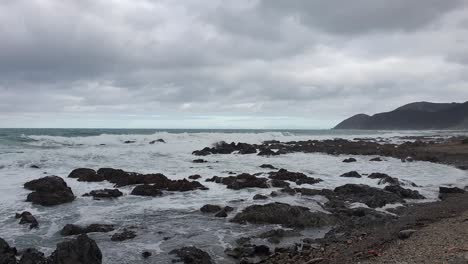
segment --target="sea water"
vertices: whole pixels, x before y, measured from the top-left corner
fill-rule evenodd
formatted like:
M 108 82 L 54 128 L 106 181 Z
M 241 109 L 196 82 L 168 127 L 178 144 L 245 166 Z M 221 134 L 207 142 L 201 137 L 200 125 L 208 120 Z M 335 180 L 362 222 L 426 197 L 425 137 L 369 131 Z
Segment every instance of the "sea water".
M 258 130 L 146 130 L 112 129 L 0 129 L 0 236 L 20 249 L 34 247 L 48 254 L 54 250 L 56 243 L 65 240 L 58 233 L 65 224 L 81 224 L 103 223 L 114 224 L 118 228 L 135 227 L 138 236 L 134 239 L 122 242 L 110 242 L 110 233 L 89 233 L 102 250 L 104 263 L 171 263 L 173 256 L 168 254 L 171 250 L 185 246 L 195 246 L 208 252 L 217 263 L 234 263 L 222 253 L 227 248 L 232 246 L 237 238 L 254 235 L 279 227 L 264 225 L 241 225 L 228 222 L 231 217 L 249 205 L 270 203 L 274 201 L 304 206 L 314 211 L 324 211 L 320 205 L 327 200 L 323 197 L 282 196 L 261 201 L 251 199 L 256 194 L 268 194 L 276 188 L 232 190 L 223 185 L 204 181 L 213 176 L 229 176 L 228 172 L 241 173 L 269 172 L 258 167 L 266 163 L 276 167 L 302 173 L 324 180 L 316 185 L 301 185 L 308 188 L 332 188 L 348 183 L 360 183 L 381 188 L 375 180 L 365 178 L 341 178 L 341 174 L 354 170 L 362 174 L 378 172 L 416 183 L 419 187 L 411 187 L 431 200 L 436 200 L 439 185 L 464 186 L 468 184 L 467 172 L 448 166 L 424 162 L 403 163 L 399 160 L 385 157 L 383 162 L 369 162 L 370 156 L 353 156 L 359 161 L 355 163 L 341 163 L 347 156 L 295 153 L 271 157 L 233 154 L 205 156 L 208 163 L 194 164 L 192 152 L 220 141 L 233 142 L 260 143 L 266 140 L 292 141 L 315 139 L 380 137 L 389 141 L 400 142 L 407 136 L 448 136 L 466 134 L 462 131 L 385 131 L 281 130 L 272 131 Z M 120 188 L 125 196 L 111 200 L 96 200 L 81 196 L 91 190 L 114 187 L 108 182 L 92 183 L 80 182 L 66 177 L 72 170 L 79 167 L 98 168 L 109 167 L 142 173 L 162 173 L 171 179 L 182 179 L 195 174 L 203 176 L 198 180 L 210 190 L 179 193 L 166 193 L 163 197 L 149 198 L 129 195 L 133 186 Z M 25 182 L 48 175 L 62 176 L 77 197 L 74 202 L 53 207 L 35 206 L 24 201 L 29 191 L 22 188 Z M 198 209 L 207 203 L 232 206 L 236 209 L 226 220 L 199 213 Z M 40 223 L 39 229 L 29 230 L 28 226 L 19 225 L 13 214 L 27 210 L 34 214 Z M 321 237 L 326 232 L 327 228 L 303 231 L 304 237 Z M 154 254 L 151 258 L 143 260 L 140 254 L 146 250 Z M 166 143 L 148 144 L 155 139 L 163 139 Z M 136 141 L 129 145 L 124 141 Z M 267 243 L 259 239 L 256 243 Z M 35 164 L 39 169 L 31 168 Z

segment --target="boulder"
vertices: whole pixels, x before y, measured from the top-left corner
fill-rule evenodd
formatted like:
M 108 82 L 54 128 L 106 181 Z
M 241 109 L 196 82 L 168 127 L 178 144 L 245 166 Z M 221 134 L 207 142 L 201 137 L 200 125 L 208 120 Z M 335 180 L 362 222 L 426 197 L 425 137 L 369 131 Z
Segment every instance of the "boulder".
M 192 175 L 188 177 L 188 179 L 195 180 L 199 179 L 202 177 L 199 175 Z
M 278 203 L 271 203 L 264 205 L 253 205 L 246 208 L 232 219 L 231 222 L 240 223 L 267 224 L 279 224 L 288 227 L 296 227 L 300 228 L 311 227 L 322 227 L 334 224 L 334 220 L 331 216 L 321 212 L 310 212 L 309 208 L 298 206 L 293 206 L 288 204 Z
M 356 178 L 360 178 L 362 177 L 358 172 L 354 171 L 350 171 L 350 172 L 345 173 L 340 176 L 341 177 Z
M 443 199 L 447 198 L 447 196 L 455 194 L 461 194 L 466 192 L 465 190 L 457 187 L 439 187 L 439 198 L 443 200 Z
M 379 157 L 374 158 L 370 159 L 370 161 L 377 162 L 379 162 L 384 161 Z
M 165 140 L 161 139 L 156 139 L 158 140 L 153 140 L 149 142 L 149 144 L 162 143 L 166 143 Z
M 116 198 L 122 196 L 123 196 L 123 194 L 120 190 L 116 189 L 101 189 L 99 190 L 94 190 L 89 193 L 84 194 L 83 196 L 91 196 L 95 198 Z
M 77 238 L 57 244 L 56 250 L 52 254 L 49 258 L 49 264 L 102 264 L 102 254 L 100 250 L 95 241 L 89 238 L 86 234 L 81 234 Z
M 218 212 L 222 210 L 222 207 L 218 205 L 215 205 L 208 204 L 204 205 L 204 206 L 200 208 L 200 211 L 204 213 L 214 213 Z
M 402 198 L 407 199 L 424 199 L 426 198 L 422 195 L 416 190 L 406 189 L 398 185 L 389 185 L 384 188 L 385 191 L 391 192 L 396 194 Z
M 301 233 L 295 230 L 276 229 L 272 229 L 274 230 L 267 231 L 260 234 L 256 237 L 266 239 L 271 243 L 276 244 L 280 243 L 281 240 L 286 237 L 290 237 L 301 236 Z
M 394 193 L 390 192 L 377 188 L 366 185 L 360 184 L 345 184 L 347 185 L 340 186 L 334 189 L 334 194 L 337 195 L 340 200 L 347 200 L 353 202 L 358 202 L 363 203 L 372 208 L 382 207 L 387 204 L 398 203 L 404 203 L 404 200 L 398 195 Z
M 315 184 L 322 181 L 321 179 L 309 177 L 306 175 L 302 173 L 298 172 L 290 172 L 284 169 L 280 169 L 279 171 L 275 172 L 270 172 L 269 174 L 269 178 L 275 180 L 291 181 L 294 182 L 299 185 L 306 184 Z
M 61 236 L 68 236 L 77 235 L 96 232 L 106 233 L 109 232 L 114 231 L 114 225 L 106 224 L 92 224 L 85 227 L 80 226 L 72 224 L 66 224 L 60 232 Z
M 17 252 L 16 248 L 14 248 L 10 247 L 8 243 L 4 240 L 1 237 L 0 239 L 0 263 L 3 264 L 16 264 L 17 262 L 15 255 L 16 257 Z
M 417 230 L 411 229 L 407 229 L 405 230 L 401 230 L 398 234 L 398 238 L 402 239 L 406 239 L 410 237 L 416 232 L 417 232 Z
M 379 179 L 378 185 L 386 184 L 395 185 L 400 185 L 400 183 L 398 179 L 390 176 L 386 174 L 382 173 L 373 173 L 369 175 L 368 178 L 373 179 Z
M 235 248 L 229 248 L 225 250 L 225 254 L 233 258 L 238 259 L 242 259 L 241 263 L 252 263 L 252 262 L 243 262 L 247 259 L 245 258 L 262 257 L 267 257 L 270 253 L 270 249 L 268 246 L 262 245 L 256 246 L 258 245 L 245 244 Z M 257 263 L 258 262 L 254 262 L 253 263 Z
M 271 169 L 274 170 L 278 168 L 276 168 L 272 165 L 268 164 L 262 164 L 262 165 L 258 167 L 266 169 Z
M 30 224 L 30 229 L 37 228 L 39 224 L 36 218 L 29 212 L 25 211 L 20 214 L 17 213 L 15 217 L 15 218 L 20 219 L 19 225 L 20 224 Z
M 268 197 L 264 195 L 260 194 L 256 194 L 253 198 L 253 200 L 264 200 L 268 199 Z
M 132 239 L 136 237 L 136 232 L 135 232 L 131 230 L 124 229 L 123 231 L 116 233 L 111 237 L 111 241 L 118 242 L 119 242 Z
M 227 188 L 237 190 L 245 188 L 268 188 L 267 179 L 265 178 L 259 178 L 253 175 L 247 173 L 243 173 L 236 176 L 222 177 L 214 176 L 210 179 L 205 180 L 223 184 L 227 186 Z
M 214 264 L 214 262 L 211 258 L 209 254 L 195 247 L 184 247 L 182 248 L 174 250 L 172 250 L 169 254 L 175 255 L 180 259 L 177 261 L 187 264 Z
M 46 206 L 52 206 L 61 204 L 71 202 L 75 199 L 75 197 L 70 187 L 68 187 L 65 181 L 61 178 L 57 176 L 48 176 L 43 178 L 42 178 L 25 183 L 24 186 L 27 189 L 34 191 L 27 196 L 27 201 L 32 203 L 41 205 Z
M 189 181 L 186 179 L 181 179 L 183 180 L 179 180 L 169 181 L 167 185 L 167 190 L 170 191 L 176 191 L 183 192 L 197 190 L 197 189 L 201 190 L 205 190 L 209 189 L 207 188 L 203 185 L 197 181 Z
M 134 188 L 131 193 L 131 195 L 142 196 L 149 196 L 154 197 L 163 195 L 162 191 L 156 186 L 154 185 L 142 184 L 144 185 L 139 185 Z
M 267 148 L 262 150 L 257 154 L 260 156 L 270 156 L 277 155 L 279 154 L 275 152 L 270 149 Z
M 127 172 L 120 169 L 102 168 L 97 171 L 97 174 L 101 175 L 108 181 L 115 184 L 116 187 L 120 187 L 129 185 L 144 184 L 155 184 L 162 188 L 166 188 L 169 181 L 167 177 L 160 173 L 154 174 L 141 174 L 133 172 Z
M 145 252 L 142 252 L 142 257 L 146 259 L 147 258 L 151 257 L 152 255 L 152 253 L 147 251 L 143 251 Z
M 79 180 L 77 181 L 90 182 L 98 182 L 106 180 L 101 176 L 103 175 L 98 175 L 95 170 L 87 168 L 79 168 L 74 170 L 67 176 L 70 178 L 76 178 Z
M 342 161 L 345 163 L 349 163 L 356 162 L 358 161 L 354 158 L 348 158 Z
M 196 163 L 206 163 L 209 162 L 203 159 L 196 159 L 191 162 Z
M 282 180 L 272 180 L 268 183 L 270 183 L 272 187 L 279 188 L 285 188 L 290 186 L 290 183 Z
M 257 149 L 253 145 L 242 143 L 238 143 L 236 147 L 239 151 L 239 154 L 253 154 L 257 153 Z
M 22 252 L 21 258 L 19 262 L 19 264 L 48 264 L 47 259 L 43 253 L 33 248 L 28 248 Z

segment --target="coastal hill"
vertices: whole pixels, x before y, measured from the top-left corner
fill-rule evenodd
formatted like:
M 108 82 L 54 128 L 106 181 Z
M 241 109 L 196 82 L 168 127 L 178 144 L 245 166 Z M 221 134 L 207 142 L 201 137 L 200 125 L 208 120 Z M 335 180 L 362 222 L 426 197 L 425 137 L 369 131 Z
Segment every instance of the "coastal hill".
M 400 107 L 390 112 L 380 113 L 371 116 L 364 114 L 358 114 L 347 119 L 338 124 L 334 129 L 354 129 L 377 130 L 419 130 L 442 129 L 468 129 L 468 102 L 462 103 L 442 103 L 420 102 L 415 102 Z

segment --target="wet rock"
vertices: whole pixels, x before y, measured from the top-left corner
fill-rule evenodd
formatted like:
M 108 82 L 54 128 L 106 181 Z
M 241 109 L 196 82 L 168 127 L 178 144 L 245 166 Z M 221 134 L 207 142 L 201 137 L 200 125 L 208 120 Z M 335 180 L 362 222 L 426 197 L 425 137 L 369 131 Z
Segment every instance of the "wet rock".
M 91 196 L 95 198 L 115 198 L 123 196 L 123 194 L 120 190 L 116 189 L 102 189 L 98 190 L 94 190 L 89 193 L 84 194 L 83 196 Z
M 80 226 L 72 224 L 66 224 L 60 232 L 61 236 L 68 236 L 77 235 L 96 232 L 107 233 L 115 230 L 114 225 L 104 224 L 92 224 L 85 227 Z
M 270 183 L 272 187 L 279 188 L 285 188 L 290 186 L 290 183 L 287 182 L 282 180 L 271 180 Z
M 153 140 L 149 142 L 149 144 L 162 143 L 166 143 L 166 141 L 162 139 L 156 139 L 158 140 Z
M 166 188 L 169 181 L 167 177 L 162 174 L 158 173 L 154 174 L 141 174 L 133 172 L 127 172 L 120 169 L 102 168 L 97 171 L 97 174 L 101 175 L 106 180 L 116 185 L 116 187 L 120 187 L 129 185 L 144 184 L 155 184 L 161 188 Z
M 359 178 L 363 177 L 357 172 L 355 171 L 351 171 L 346 173 L 345 173 L 340 176 L 341 177 Z
M 267 169 L 271 169 L 274 170 L 278 168 L 276 168 L 272 165 L 268 164 L 263 164 L 259 167 L 262 168 Z
M 457 187 L 439 187 L 439 198 L 443 200 L 444 199 L 448 196 L 455 194 L 461 194 L 466 192 L 465 190 Z
M 200 208 L 200 211 L 204 213 L 214 213 L 218 212 L 222 210 L 222 207 L 217 205 L 206 204 L 205 206 L 204 204 L 204 206 Z
M 215 176 L 210 179 L 206 180 L 226 185 L 228 189 L 233 189 L 237 190 L 245 188 L 268 188 L 267 179 L 265 178 L 260 178 L 250 174 L 244 173 L 236 176 L 222 177 Z
M 102 264 L 102 254 L 100 250 L 95 241 L 91 239 L 85 234 L 83 234 L 74 239 L 57 244 L 56 250 L 52 254 L 49 259 L 49 264 Z
M 288 227 L 296 227 L 300 228 L 309 227 L 318 227 L 330 225 L 334 222 L 334 219 L 330 216 L 320 212 L 310 212 L 309 208 L 298 206 L 293 206 L 288 204 L 278 203 L 272 203 L 264 205 L 253 205 L 246 208 L 235 216 L 231 221 L 237 223 L 271 224 L 279 224 Z
M 172 250 L 169 254 L 175 255 L 180 259 L 178 260 L 186 264 L 214 264 L 214 262 L 211 258 L 209 254 L 195 247 L 183 247 L 183 248 Z
M 356 162 L 358 161 L 354 158 L 348 158 L 342 161 L 345 163 L 349 163 Z
M 267 148 L 268 149 L 264 149 L 262 150 L 257 154 L 260 156 L 271 156 L 278 155 L 280 154 L 273 151 L 272 150 Z
M 268 197 L 264 195 L 260 194 L 256 194 L 253 198 L 253 200 L 264 200 L 268 199 Z
M 29 166 L 31 167 L 29 168 L 36 169 L 40 169 L 40 166 L 33 164 Z
M 8 243 L 4 240 L 1 237 L 0 240 L 0 263 L 3 264 L 15 264 L 17 263 L 16 258 L 17 251 L 16 248 L 14 248 L 10 247 Z
M 293 230 L 278 229 L 274 229 L 260 234 L 257 237 L 266 239 L 271 243 L 276 244 L 280 243 L 281 240 L 286 237 L 290 237 L 301 236 L 301 233 L 297 231 Z
M 224 210 L 222 210 L 220 211 L 213 216 L 223 218 L 228 216 L 227 212 Z
M 45 206 L 52 206 L 61 204 L 71 202 L 75 199 L 75 197 L 70 187 L 68 187 L 65 181 L 61 178 L 57 176 L 48 176 L 43 178 L 42 178 L 25 183 L 24 186 L 27 189 L 34 191 L 28 195 L 26 201 Z
M 389 185 L 391 186 L 387 186 L 383 189 L 386 191 L 391 192 L 396 194 L 402 198 L 407 199 L 424 199 L 426 198 L 422 195 L 416 190 L 406 189 L 398 185 Z
M 21 255 L 21 260 L 20 258 L 19 264 L 48 264 L 47 259 L 43 253 L 33 248 L 29 248 L 25 250 L 24 250 Z
M 191 162 L 196 163 L 206 163 L 209 162 L 203 159 L 196 159 Z
M 377 162 L 379 162 L 384 161 L 379 157 L 374 158 L 370 159 L 370 161 Z
M 79 168 L 74 170 L 67 176 L 70 178 L 77 178 L 79 182 L 80 181 L 85 182 L 100 182 L 105 180 L 103 176 L 96 173 L 96 171 L 92 169 L 86 168 Z
M 238 143 L 236 147 L 239 151 L 239 154 L 253 154 L 257 153 L 257 149 L 253 145 L 242 143 Z
M 132 144 L 136 142 L 135 140 L 127 140 L 122 143 L 126 144 Z
M 382 173 L 373 173 L 369 175 L 368 178 L 373 179 L 379 179 L 378 185 L 386 184 L 395 185 L 400 185 L 400 183 L 398 179 L 390 176 L 386 174 Z
M 299 185 L 306 184 L 315 184 L 322 181 L 321 179 L 309 177 L 306 175 L 302 173 L 298 172 L 291 172 L 284 169 L 280 169 L 279 171 L 275 172 L 270 172 L 269 174 L 269 178 L 275 180 L 285 180 L 294 182 Z
M 201 150 L 197 150 L 192 152 L 193 155 L 198 156 L 206 156 L 211 154 L 210 148 L 207 147 Z
M 183 179 L 181 180 L 169 181 L 167 185 L 167 190 L 170 191 L 176 191 L 183 192 L 197 190 L 197 189 L 201 190 L 205 190 L 209 189 L 207 188 L 203 185 L 197 181 L 188 181 L 187 179 Z
M 408 230 L 403 230 L 398 233 L 398 237 L 401 239 L 406 239 L 410 237 L 416 232 L 417 232 L 417 230 L 411 229 L 406 229 Z
M 15 217 L 20 220 L 19 224 L 30 224 L 30 229 L 37 228 L 39 224 L 36 218 L 29 212 L 25 211 L 20 214 L 17 213 Z
M 231 257 L 236 259 L 240 259 L 242 258 L 244 259 L 240 262 L 243 263 L 253 263 L 251 262 L 245 262 L 248 261 L 244 258 L 251 258 L 260 256 L 261 257 L 265 257 L 269 255 L 270 253 L 270 249 L 268 246 L 262 245 L 257 245 L 245 244 L 241 246 L 234 248 L 229 248 L 225 250 L 225 254 Z
M 189 179 L 196 180 L 201 178 L 201 176 L 199 175 L 192 175 L 188 177 Z
M 377 188 L 366 185 L 358 184 L 345 184 L 347 185 L 340 186 L 334 189 L 334 194 L 339 196 L 340 199 L 346 200 L 354 202 L 358 202 L 363 203 L 372 208 L 375 208 L 384 206 L 387 204 L 400 203 L 404 203 L 404 201 L 401 197 L 394 193 L 390 192 Z
M 132 239 L 136 237 L 137 236 L 135 232 L 130 230 L 124 229 L 123 231 L 116 233 L 111 237 L 111 241 L 118 242 L 119 242 Z
M 134 188 L 131 193 L 131 195 L 142 196 L 149 196 L 154 197 L 163 195 L 162 191 L 156 186 L 154 185 L 142 184 L 144 185 L 139 185 Z
M 142 252 L 142 257 L 146 259 L 147 258 L 151 257 L 152 255 L 152 253 L 147 251 L 143 251 L 145 252 Z

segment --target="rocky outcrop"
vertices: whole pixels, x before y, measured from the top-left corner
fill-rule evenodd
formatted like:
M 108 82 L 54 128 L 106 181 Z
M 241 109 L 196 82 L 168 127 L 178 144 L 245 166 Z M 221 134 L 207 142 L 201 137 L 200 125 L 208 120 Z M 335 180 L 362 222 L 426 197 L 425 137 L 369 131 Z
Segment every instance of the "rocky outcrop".
M 214 182 L 226 185 L 228 187 L 226 188 L 237 190 L 245 188 L 268 188 L 267 179 L 254 176 L 255 175 L 244 173 L 236 176 L 222 177 L 215 176 L 211 178 L 206 180 L 206 181 L 210 182 Z
M 16 248 L 10 247 L 10 246 L 6 241 L 1 238 L 0 239 L 0 263 L 3 264 L 15 264 L 17 263 L 16 258 L 17 251 Z
M 137 236 L 135 231 L 124 229 L 123 231 L 116 233 L 111 237 L 111 241 L 118 242 L 119 242 L 132 239 L 136 237 Z
M 83 234 L 74 239 L 57 244 L 56 250 L 52 254 L 49 258 L 49 264 L 102 264 L 102 254 L 100 250 L 95 241 L 91 239 L 85 234 Z
M 302 173 L 296 172 L 290 172 L 284 169 L 280 169 L 279 171 L 275 172 L 270 172 L 269 174 L 269 178 L 275 180 L 290 181 L 294 182 L 299 185 L 306 184 L 314 184 L 318 183 L 322 181 L 321 179 L 309 177 L 306 175 Z
M 32 203 L 41 205 L 46 206 L 52 206 L 72 202 L 75 198 L 75 197 L 70 187 L 68 187 L 65 181 L 61 178 L 57 176 L 49 176 L 42 178 L 25 183 L 24 186 L 27 189 L 34 191 L 27 196 L 27 201 Z
M 214 262 L 211 258 L 209 254 L 195 247 L 182 247 L 184 248 L 177 249 L 170 252 L 169 254 L 175 255 L 179 258 L 178 261 L 187 264 L 214 264 Z
M 398 194 L 386 191 L 381 189 L 360 184 L 348 184 L 341 186 L 334 189 L 334 195 L 336 195 L 338 199 L 347 200 L 347 201 L 363 203 L 372 208 L 382 207 L 387 204 L 400 203 L 404 203 L 403 198 L 398 195 Z
M 309 208 L 298 206 L 293 206 L 288 204 L 278 203 L 272 203 L 264 205 L 253 205 L 246 208 L 235 216 L 231 221 L 237 223 L 269 224 L 278 224 L 287 227 L 305 228 L 306 227 L 319 227 L 333 225 L 335 221 L 332 216 L 319 212 L 310 212 Z
M 19 225 L 20 224 L 30 224 L 30 229 L 37 228 L 38 228 L 39 224 L 36 218 L 29 212 L 26 211 L 19 214 L 18 212 L 15 216 L 15 218 L 20 219 Z
M 114 231 L 114 225 L 106 224 L 92 224 L 85 227 L 72 224 L 66 224 L 60 232 L 61 236 L 68 236 L 84 234 L 96 232 L 106 233 L 109 232 Z
M 79 168 L 74 170 L 67 176 L 70 178 L 77 178 L 79 182 L 80 181 L 85 182 L 100 182 L 105 180 L 103 176 L 99 174 L 97 174 L 95 170 L 87 168 Z
M 345 173 L 340 176 L 341 177 L 356 178 L 360 178 L 362 177 L 358 172 L 354 171 L 350 171 L 350 172 Z
M 379 179 L 378 184 L 380 185 L 385 184 L 396 185 L 400 185 L 400 183 L 398 179 L 390 176 L 386 174 L 382 173 L 373 173 L 369 175 L 368 178 L 373 179 Z
M 94 190 L 89 193 L 84 194 L 83 196 L 91 196 L 94 198 L 115 198 L 123 196 L 123 194 L 120 190 L 116 189 L 102 189 L 98 190 Z
M 20 258 L 19 264 L 48 264 L 48 261 L 45 255 L 41 252 L 33 248 L 29 248 L 25 250 L 24 250 L 21 255 L 21 260 Z
M 273 166 L 274 165 L 269 164 L 263 164 L 259 166 L 260 168 L 269 169 L 275 170 L 278 169 Z
M 207 204 L 200 208 L 201 213 L 205 213 L 216 214 L 213 216 L 218 217 L 227 217 L 229 212 L 231 212 L 235 209 L 229 206 L 223 207 L 216 205 Z
M 159 186 L 145 184 L 143 185 L 139 185 L 134 188 L 131 193 L 131 195 L 142 196 L 149 196 L 154 197 L 163 195 L 162 191 L 157 187 Z

